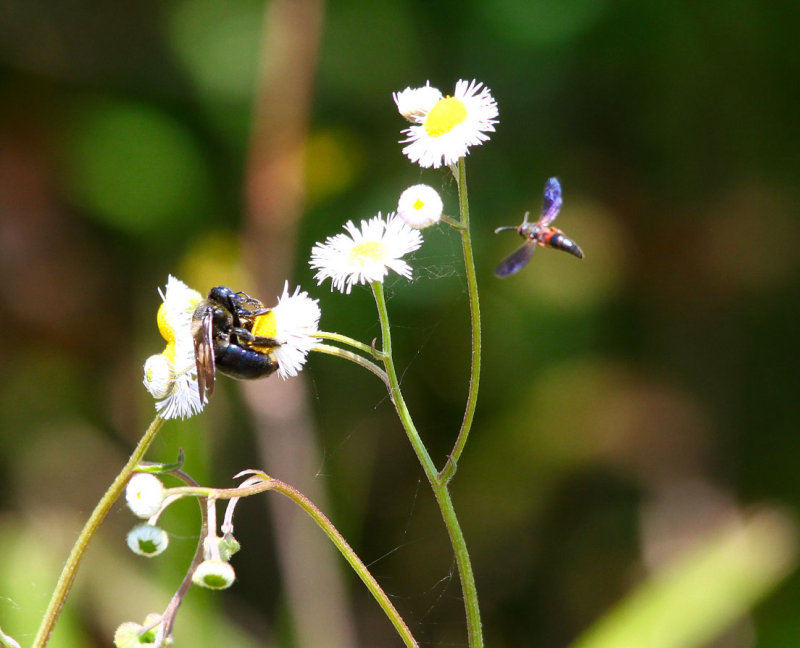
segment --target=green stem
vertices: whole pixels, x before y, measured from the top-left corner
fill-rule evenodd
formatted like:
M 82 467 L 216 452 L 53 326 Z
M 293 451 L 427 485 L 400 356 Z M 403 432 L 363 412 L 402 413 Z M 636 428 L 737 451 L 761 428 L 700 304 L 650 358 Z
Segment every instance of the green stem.
M 374 357 L 379 358 L 379 352 L 372 346 L 363 343 L 350 337 L 341 334 L 321 331 L 316 331 L 313 336 L 319 338 L 337 342 L 350 346 Z
M 390 395 L 409 440 L 431 485 L 453 548 L 459 575 L 465 607 L 469 644 L 470 648 L 482 648 L 483 640 L 476 584 L 466 543 L 449 493 L 447 480 L 440 477 L 430 456 L 416 429 L 400 389 L 397 373 L 393 362 L 391 337 L 388 316 L 382 283 L 373 281 L 372 286 L 378 310 L 381 327 L 383 345 L 384 363 L 390 386 Z
M 438 477 L 446 483 L 453 477 L 460 457 L 465 447 L 472 424 L 477 403 L 481 362 L 481 323 L 477 281 L 469 223 L 469 208 L 467 190 L 465 160 L 462 156 L 458 164 L 458 183 L 460 214 L 462 227 L 460 231 L 462 242 L 469 299 L 472 337 L 470 381 L 464 418 L 453 448 L 443 469 Z
M 381 327 L 382 339 L 382 351 L 384 355 L 384 364 L 389 382 L 390 396 L 417 457 L 434 491 L 438 484 L 438 480 L 436 467 L 418 433 L 412 419 L 401 392 L 392 354 L 392 343 L 387 310 L 382 283 L 377 281 L 371 284 L 375 298 Z
M 139 442 L 130 458 L 96 506 L 80 534 L 64 566 L 34 641 L 31 648 L 42 648 L 47 645 L 61 611 L 75 578 L 79 564 L 97 530 L 114 503 L 125 489 L 127 482 L 156 436 L 164 421 L 160 416 L 156 416 Z
M 385 372 L 376 365 L 370 361 L 357 354 L 351 352 L 334 346 L 322 344 L 317 344 L 312 350 L 323 353 L 340 357 L 351 361 L 367 369 L 378 377 L 389 387 L 388 378 Z
M 291 486 L 278 480 L 272 479 L 272 489 L 288 497 L 305 511 L 320 527 L 339 550 L 367 587 L 392 623 L 407 647 L 417 647 L 418 645 L 411 632 L 383 590 L 371 574 L 366 566 L 331 522 L 308 498 Z
M 448 225 L 452 228 L 459 231 L 465 228 L 464 227 L 460 220 L 454 219 L 450 217 L 443 214 L 441 217 L 441 221 Z

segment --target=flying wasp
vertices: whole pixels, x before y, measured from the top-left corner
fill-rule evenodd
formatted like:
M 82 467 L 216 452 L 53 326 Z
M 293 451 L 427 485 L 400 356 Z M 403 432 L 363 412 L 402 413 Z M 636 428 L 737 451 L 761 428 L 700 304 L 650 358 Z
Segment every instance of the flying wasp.
M 200 302 L 193 313 L 192 326 L 199 391 L 202 401 L 207 389 L 209 396 L 213 394 L 216 371 L 237 379 L 254 379 L 272 375 L 278 368 L 278 361 L 270 354 L 269 350 L 281 345 L 273 338 L 253 335 L 252 330 L 258 318 L 266 315 L 271 311 L 258 300 L 242 292 L 235 292 L 226 286 L 217 286 L 210 290 L 206 299 Z
M 558 229 L 550 225 L 557 217 L 563 202 L 560 184 L 556 177 L 552 177 L 546 183 L 544 189 L 544 198 L 540 217 L 535 223 L 528 220 L 529 212 L 525 213 L 523 223 L 518 226 L 503 226 L 496 229 L 495 233 L 507 230 L 515 230 L 525 239 L 525 243 L 501 262 L 495 270 L 495 275 L 499 278 L 507 277 L 521 270 L 530 260 L 537 245 L 563 250 L 579 258 L 583 258 L 583 252 L 577 244 L 566 236 Z

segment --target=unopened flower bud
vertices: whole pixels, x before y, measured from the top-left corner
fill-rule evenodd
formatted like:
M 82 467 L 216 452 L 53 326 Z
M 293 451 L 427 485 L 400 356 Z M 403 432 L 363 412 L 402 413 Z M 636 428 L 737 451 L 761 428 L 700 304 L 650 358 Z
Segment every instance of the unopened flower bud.
M 225 589 L 231 586 L 235 580 L 235 572 L 233 568 L 229 563 L 222 560 L 210 559 L 202 562 L 195 570 L 192 577 L 192 581 L 196 585 L 210 589 L 219 590 Z
M 130 531 L 127 536 L 127 543 L 129 547 L 133 552 L 146 557 L 152 557 L 161 553 L 167 548 L 169 541 L 168 534 L 162 529 L 153 525 L 145 524 L 139 524 Z
M 130 480 L 126 488 L 126 501 L 128 506 L 137 517 L 148 519 L 157 513 L 161 506 L 164 496 L 164 486 L 158 477 L 149 473 L 137 473 Z
M 174 383 L 174 374 L 173 369 L 166 357 L 162 354 L 157 354 L 149 357 L 144 364 L 144 375 L 143 384 L 155 399 L 165 398 L 170 392 Z
M 398 200 L 397 215 L 408 225 L 416 229 L 422 229 L 435 224 L 440 220 L 443 210 L 443 203 L 437 191 L 428 185 L 420 184 L 409 187 L 403 192 Z

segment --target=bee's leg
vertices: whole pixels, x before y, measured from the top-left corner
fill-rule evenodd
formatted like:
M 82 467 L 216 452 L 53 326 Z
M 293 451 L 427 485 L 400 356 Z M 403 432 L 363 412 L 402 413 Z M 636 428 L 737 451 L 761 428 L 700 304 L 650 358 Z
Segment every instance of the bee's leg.
M 241 341 L 252 342 L 255 338 L 252 333 L 248 330 L 244 328 L 240 327 L 234 327 L 230 329 L 230 335 L 235 336 Z
M 263 336 L 254 336 L 251 331 L 241 328 L 233 328 L 231 331 L 231 335 L 235 335 L 242 342 L 246 342 L 248 346 L 254 346 L 277 347 L 283 344 L 274 338 Z
M 274 347 L 278 347 L 283 344 L 275 338 L 260 336 L 254 336 L 251 344 L 254 346 Z

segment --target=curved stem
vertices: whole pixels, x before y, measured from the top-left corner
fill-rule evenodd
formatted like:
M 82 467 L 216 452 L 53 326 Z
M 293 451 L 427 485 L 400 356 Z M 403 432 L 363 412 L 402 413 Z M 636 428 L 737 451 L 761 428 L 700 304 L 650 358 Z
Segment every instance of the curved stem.
M 314 337 L 342 343 L 352 347 L 372 356 L 378 358 L 380 354 L 374 347 L 363 343 L 353 338 L 341 334 L 321 331 L 314 332 Z
M 469 644 L 470 648 L 482 648 L 483 640 L 477 590 L 470 558 L 462 530 L 458 521 L 448 488 L 447 480 L 442 478 L 437 472 L 428 452 L 417 431 L 401 392 L 396 370 L 393 362 L 391 337 L 387 310 L 381 282 L 374 282 L 372 286 L 379 314 L 383 343 L 384 363 L 390 384 L 390 395 L 409 440 L 431 485 L 453 548 L 464 600 Z
M 460 229 L 470 307 L 472 338 L 470 382 L 464 417 L 456 441 L 445 466 L 438 477 L 446 483 L 453 477 L 460 457 L 465 447 L 472 424 L 477 403 L 481 362 L 481 323 L 477 281 L 469 223 L 469 208 L 467 190 L 465 160 L 462 156 L 458 164 L 458 182 L 460 215 L 462 228 Z
M 367 369 L 378 377 L 389 387 L 388 375 L 376 365 L 370 361 L 357 354 L 351 352 L 334 346 L 322 344 L 318 344 L 312 350 L 323 353 L 340 357 L 351 361 Z
M 344 538 L 325 515 L 307 498 L 292 486 L 278 480 L 271 479 L 272 489 L 288 497 L 305 511 L 322 529 L 342 554 L 367 587 L 390 620 L 407 647 L 414 647 L 418 645 L 411 632 L 385 593 L 364 564 Z
M 145 454 L 165 420 L 157 415 L 141 439 L 128 461 L 96 506 L 80 534 L 64 566 L 32 646 L 34 648 L 41 648 L 47 645 L 64 603 L 74 581 L 80 562 L 97 530 L 114 503 L 124 490 L 128 480 Z

